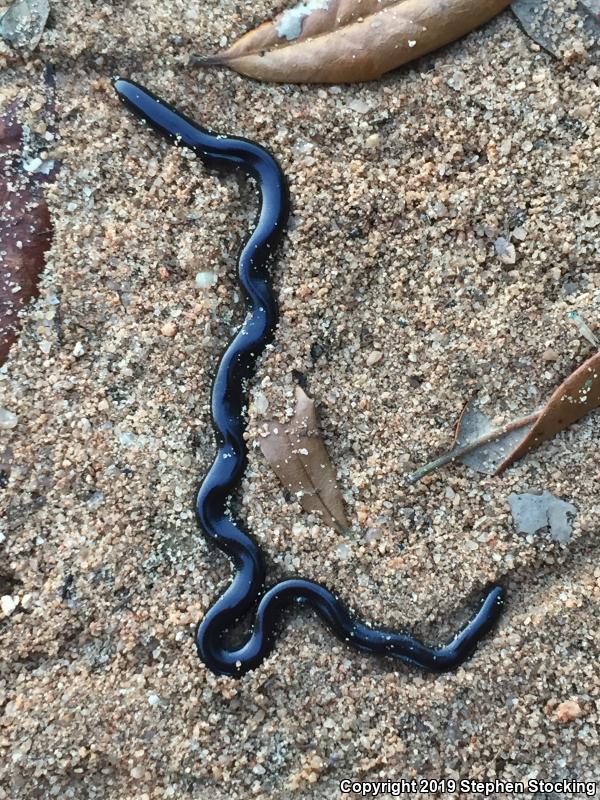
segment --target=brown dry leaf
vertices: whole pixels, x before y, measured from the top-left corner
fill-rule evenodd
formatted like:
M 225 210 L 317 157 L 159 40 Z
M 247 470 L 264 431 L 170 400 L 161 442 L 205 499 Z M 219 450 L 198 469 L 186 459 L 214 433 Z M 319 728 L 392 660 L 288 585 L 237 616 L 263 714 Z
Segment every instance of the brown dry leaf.
M 303 0 L 274 19 L 245 34 L 227 50 L 206 58 L 196 57 L 197 63 L 226 65 L 247 76 L 267 81 L 309 83 L 340 83 L 370 80 L 453 41 L 488 21 L 509 5 L 510 0 Z
M 21 310 L 37 292 L 37 281 L 44 264 L 44 256 L 50 245 L 52 231 L 48 208 L 41 194 L 35 187 L 39 178 L 22 171 L 22 147 L 23 130 L 16 118 L 16 109 L 12 105 L 0 119 L 0 365 L 4 362 L 11 346 L 17 336 L 19 325 L 18 315 Z
M 349 527 L 345 512 L 342 498 L 337 485 L 335 470 L 330 460 L 319 431 L 314 399 L 308 397 L 301 388 L 296 387 L 296 411 L 288 426 L 272 421 L 268 423 L 268 435 L 260 439 L 261 450 L 283 486 L 297 497 L 303 509 L 307 512 L 320 514 L 326 524 L 341 531 Z
M 500 475 L 517 460 L 590 412 L 600 406 L 600 352 L 598 352 L 575 371 L 556 389 L 534 425 L 522 441 L 506 458 L 497 469 L 496 475 Z

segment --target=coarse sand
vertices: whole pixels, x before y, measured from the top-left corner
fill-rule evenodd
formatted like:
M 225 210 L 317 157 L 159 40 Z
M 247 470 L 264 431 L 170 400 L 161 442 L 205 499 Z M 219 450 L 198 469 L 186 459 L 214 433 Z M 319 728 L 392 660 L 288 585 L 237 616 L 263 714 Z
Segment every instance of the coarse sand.
M 0 44 L 0 100 L 20 99 L 23 121 L 35 128 L 46 63 L 55 66 L 57 139 L 47 149 L 63 166 L 47 194 L 55 232 L 38 298 L 24 314 L 22 333 L 0 373 L 1 406 L 18 417 L 16 426 L 1 432 L 3 524 L 0 532 L 0 641 L 0 799 L 65 798 L 115 800 L 340 797 L 339 781 L 430 778 L 495 780 L 600 780 L 599 729 L 599 416 L 593 413 L 495 479 L 454 464 L 409 487 L 404 475 L 452 445 L 455 422 L 469 399 L 497 423 L 531 412 L 594 350 L 567 317 L 574 310 L 597 332 L 600 328 L 600 68 L 573 27 L 562 59 L 555 60 L 526 37 L 509 11 L 466 39 L 374 83 L 330 87 L 262 85 L 222 69 L 204 71 L 188 63 L 192 52 L 214 52 L 286 5 L 272 0 L 86 2 L 54 0 L 48 27 L 35 53 L 22 59 Z M 274 152 L 289 179 L 293 206 L 289 229 L 273 275 L 282 313 L 277 333 L 251 384 L 248 433 L 250 461 L 235 507 L 267 554 L 271 580 L 298 573 L 336 589 L 365 619 L 409 631 L 431 644 L 448 640 L 472 613 L 487 582 L 500 581 L 509 598 L 501 624 L 461 669 L 441 677 L 355 652 L 335 640 L 309 611 L 293 612 L 270 658 L 239 681 L 215 676 L 200 663 L 194 649 L 194 626 L 231 578 L 231 565 L 200 535 L 192 511 L 193 494 L 213 455 L 208 392 L 220 353 L 244 314 L 235 274 L 237 252 L 254 220 L 256 188 L 241 177 L 221 178 L 147 130 L 119 104 L 109 81 L 116 75 L 136 79 L 204 124 L 257 140 Z M 256 445 L 265 419 L 292 416 L 296 381 L 304 380 L 316 404 L 353 527 L 343 535 L 325 527 L 286 497 Z M 510 493 L 547 490 L 578 508 L 570 543 L 515 532 L 508 502 Z

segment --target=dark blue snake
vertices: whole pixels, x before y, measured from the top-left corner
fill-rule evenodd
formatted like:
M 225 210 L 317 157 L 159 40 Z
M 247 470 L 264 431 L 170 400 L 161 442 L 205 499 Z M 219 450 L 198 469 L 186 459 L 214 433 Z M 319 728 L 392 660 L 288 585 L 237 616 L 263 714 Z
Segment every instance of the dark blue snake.
M 239 258 L 239 280 L 247 302 L 247 317 L 221 358 L 212 387 L 212 414 L 217 446 L 216 457 L 198 491 L 195 502 L 196 517 L 205 536 L 233 560 L 234 580 L 208 611 L 195 632 L 199 657 L 212 672 L 236 677 L 258 666 L 272 649 L 283 608 L 295 603 L 310 605 L 338 638 L 365 652 L 395 658 L 438 673 L 457 667 L 472 653 L 483 636 L 495 625 L 503 607 L 503 588 L 493 585 L 487 592 L 478 612 L 463 630 L 447 645 L 431 649 L 407 634 L 368 625 L 355 617 L 334 593 L 315 582 L 299 578 L 286 579 L 267 589 L 264 557 L 259 547 L 228 513 L 228 501 L 240 481 L 248 461 L 244 436 L 244 384 L 254 371 L 257 358 L 274 335 L 279 310 L 271 288 L 268 268 L 282 237 L 290 210 L 287 184 L 280 166 L 266 149 L 246 139 L 216 134 L 198 125 L 136 83 L 118 78 L 113 85 L 126 106 L 175 144 L 191 148 L 208 167 L 221 171 L 236 167 L 257 181 L 261 197 L 256 225 Z M 227 646 L 227 633 L 249 613 L 254 617 L 251 633 L 237 649 Z

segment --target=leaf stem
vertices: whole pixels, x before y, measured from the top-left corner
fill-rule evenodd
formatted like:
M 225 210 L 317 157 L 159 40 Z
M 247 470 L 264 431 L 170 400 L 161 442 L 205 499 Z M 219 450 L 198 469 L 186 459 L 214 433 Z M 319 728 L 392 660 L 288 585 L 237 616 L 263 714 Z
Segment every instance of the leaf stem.
M 538 411 L 521 418 L 512 421 L 487 433 L 479 438 L 461 446 L 455 448 L 432 461 L 407 476 L 407 482 L 413 484 L 417 482 L 427 475 L 443 466 L 460 458 L 483 446 L 488 444 L 514 431 L 536 422 L 541 412 Z

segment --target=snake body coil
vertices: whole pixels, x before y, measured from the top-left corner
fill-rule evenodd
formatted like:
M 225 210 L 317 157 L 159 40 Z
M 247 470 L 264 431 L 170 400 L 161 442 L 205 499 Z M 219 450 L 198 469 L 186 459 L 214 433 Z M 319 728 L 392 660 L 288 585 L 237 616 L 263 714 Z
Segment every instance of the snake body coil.
M 478 612 L 465 628 L 448 645 L 431 649 L 406 634 L 370 626 L 358 620 L 332 592 L 317 583 L 299 578 L 286 579 L 265 591 L 266 568 L 261 550 L 242 528 L 228 516 L 226 509 L 228 499 L 240 481 L 246 465 L 247 453 L 243 435 L 245 427 L 243 381 L 252 375 L 256 360 L 272 337 L 277 321 L 277 304 L 270 285 L 268 265 L 281 239 L 288 218 L 289 202 L 285 177 L 275 159 L 262 147 L 248 140 L 215 134 L 201 127 L 136 83 L 120 79 L 113 82 L 117 93 L 127 106 L 174 143 L 191 148 L 208 167 L 220 170 L 237 167 L 258 181 L 261 199 L 255 228 L 239 256 L 239 280 L 247 301 L 248 312 L 245 321 L 222 355 L 212 387 L 212 413 L 217 445 L 216 457 L 197 493 L 195 504 L 197 519 L 206 537 L 231 558 L 235 569 L 234 580 L 208 611 L 196 631 L 196 643 L 200 659 L 215 673 L 238 676 L 260 664 L 272 648 L 281 611 L 294 602 L 311 606 L 338 638 L 365 652 L 392 657 L 434 671 L 450 670 L 462 663 L 496 622 L 503 606 L 503 589 L 497 585 L 490 588 Z M 253 627 L 245 642 L 236 649 L 228 649 L 226 639 L 227 631 L 249 612 L 255 614 Z

